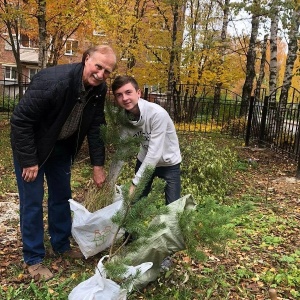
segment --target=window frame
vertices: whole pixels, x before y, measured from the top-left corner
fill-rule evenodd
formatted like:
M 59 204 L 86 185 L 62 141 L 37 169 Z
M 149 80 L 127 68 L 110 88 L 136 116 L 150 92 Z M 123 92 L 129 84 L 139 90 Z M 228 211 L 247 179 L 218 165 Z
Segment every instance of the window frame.
M 29 69 L 28 67 L 28 77 L 31 82 L 33 76 L 39 72 L 39 68 L 34 68 L 30 67 Z M 31 72 L 34 72 L 32 75 Z
M 30 49 L 38 49 L 38 42 L 36 40 L 32 39 L 30 39 L 30 37 L 26 34 L 20 34 L 20 46 L 21 48 Z M 24 38 L 27 38 L 26 42 L 28 43 L 28 46 L 23 44 L 24 40 L 25 42 Z
M 4 74 L 4 79 L 7 81 L 16 81 L 18 80 L 17 71 L 17 67 L 12 65 L 3 65 L 4 69 L 5 69 Z M 9 77 L 7 77 L 8 71 L 9 73 Z
M 65 46 L 65 50 L 64 55 L 68 56 L 72 56 L 76 55 L 77 50 L 78 52 L 79 45 L 79 41 L 75 39 L 68 39 L 67 41 L 66 39 Z M 71 45 L 70 50 L 67 49 L 68 45 Z M 75 46 L 75 50 L 73 45 L 74 44 L 77 43 L 76 48 Z

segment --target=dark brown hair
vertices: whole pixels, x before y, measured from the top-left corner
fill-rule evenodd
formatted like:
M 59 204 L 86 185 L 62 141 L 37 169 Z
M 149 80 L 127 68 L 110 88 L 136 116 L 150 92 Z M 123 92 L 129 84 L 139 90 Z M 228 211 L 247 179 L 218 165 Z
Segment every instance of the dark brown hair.
M 112 91 L 113 93 L 120 88 L 126 84 L 131 83 L 136 90 L 140 89 L 139 88 L 138 84 L 135 78 L 131 76 L 127 75 L 120 75 L 115 78 L 111 86 Z

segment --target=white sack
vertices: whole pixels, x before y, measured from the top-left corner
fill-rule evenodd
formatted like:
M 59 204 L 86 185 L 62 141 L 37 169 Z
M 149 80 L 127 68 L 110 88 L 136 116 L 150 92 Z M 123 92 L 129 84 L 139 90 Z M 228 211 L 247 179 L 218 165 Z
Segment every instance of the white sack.
M 118 186 L 118 192 L 116 192 L 114 202 L 110 205 L 92 213 L 87 210 L 84 206 L 72 199 L 69 200 L 71 210 L 73 211 L 72 232 L 73 237 L 77 243 L 81 251 L 86 258 L 90 257 L 106 249 L 111 245 L 118 226 L 111 221 L 112 216 L 122 208 L 123 201 L 120 188 Z M 119 231 L 117 238 L 122 237 L 125 231 Z
M 100 260 L 95 270 L 95 275 L 83 282 L 76 286 L 71 292 L 68 297 L 68 300 L 126 300 L 127 296 L 127 292 L 130 292 L 132 290 L 134 283 L 127 289 L 129 290 L 123 289 L 118 284 L 111 280 L 106 278 L 106 273 L 102 261 L 109 256 L 103 256 Z M 124 275 L 124 280 L 130 276 L 135 276 L 137 272 L 141 275 L 151 268 L 153 264 L 150 262 L 146 262 L 134 267 L 132 266 L 127 266 L 127 271 Z

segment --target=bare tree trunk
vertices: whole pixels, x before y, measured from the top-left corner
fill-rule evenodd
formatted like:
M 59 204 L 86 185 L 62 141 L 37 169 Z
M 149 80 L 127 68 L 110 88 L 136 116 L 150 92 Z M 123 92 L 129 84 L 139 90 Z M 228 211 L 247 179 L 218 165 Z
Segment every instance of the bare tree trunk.
M 46 1 L 44 0 L 38 0 L 37 21 L 38 21 L 39 33 L 39 48 L 38 65 L 40 69 L 42 69 L 46 68 L 47 62 L 47 42 L 46 13 Z
M 168 29 L 170 33 L 171 39 L 170 53 L 167 72 L 168 76 L 167 81 L 167 105 L 173 118 L 177 118 L 178 116 L 175 112 L 180 110 L 180 97 L 177 97 L 176 90 L 176 82 L 180 82 L 180 53 L 182 45 L 183 36 L 184 20 L 184 12 L 186 8 L 186 0 L 176 0 L 170 2 L 170 8 L 172 12 L 172 25 Z M 157 1 L 156 4 L 161 15 L 162 13 L 159 8 L 159 1 Z
M 199 24 L 199 21 L 204 22 L 203 26 L 204 30 L 206 33 L 210 32 L 209 25 L 209 20 L 213 11 L 213 0 L 210 1 L 210 5 L 207 8 L 207 12 L 204 20 L 199 19 L 199 11 L 201 11 L 202 7 L 202 1 L 198 0 L 197 8 L 197 12 L 195 15 L 196 19 L 195 20 L 194 31 L 194 35 L 197 36 L 197 28 Z M 202 77 L 205 66 L 205 62 L 206 62 L 208 58 L 206 53 L 204 55 L 205 51 L 202 51 L 204 52 L 199 60 L 198 64 L 198 68 L 197 85 L 198 85 Z M 204 49 L 209 49 L 208 40 L 210 39 L 206 35 L 203 39 L 203 45 Z M 197 42 L 197 39 L 194 40 Z
M 257 14 L 253 14 L 252 19 L 252 23 L 251 21 L 252 26 L 250 39 L 249 46 L 247 53 L 246 76 L 245 82 L 243 87 L 242 96 L 240 115 L 241 116 L 242 116 L 246 115 L 250 101 L 251 93 L 252 93 L 253 83 L 255 76 L 255 66 L 256 54 L 255 50 L 258 33 L 259 25 L 259 17 Z M 254 1 L 254 6 L 259 7 L 257 0 Z
M 134 15 L 136 22 L 131 28 L 130 31 L 130 40 L 129 44 L 130 48 L 135 49 L 137 48 L 138 42 L 138 38 L 137 25 L 143 18 L 145 13 L 147 2 L 145 1 L 137 1 L 139 0 L 135 1 L 134 10 Z M 129 72 L 136 64 L 136 58 L 132 51 L 129 55 L 127 63 L 127 68 Z
M 294 10 L 292 16 L 291 25 L 288 36 L 289 36 L 288 48 L 288 52 L 287 57 L 285 70 L 283 82 L 283 85 L 280 97 L 280 101 L 279 101 L 281 105 L 286 105 L 287 103 L 288 95 L 288 91 L 291 85 L 291 83 L 293 75 L 293 69 L 295 61 L 296 61 L 298 49 L 299 32 L 300 20 L 300 8 L 297 9 L 299 10 Z
M 267 33 L 264 37 L 264 40 L 262 45 L 261 56 L 260 69 L 258 78 L 256 88 L 256 95 L 254 96 L 260 97 L 260 91 L 263 80 L 265 76 L 266 55 L 267 44 L 268 40 L 268 35 Z
M 223 84 L 220 79 L 221 75 L 223 72 L 222 67 L 224 59 L 226 48 L 226 43 L 227 33 L 229 18 L 229 8 L 230 0 L 225 0 L 223 5 L 222 1 L 219 3 L 223 11 L 223 18 L 221 34 L 221 49 L 220 47 L 221 54 L 219 62 L 219 66 L 217 72 L 217 76 L 215 89 L 214 96 L 214 101 L 212 114 L 212 118 L 215 119 L 220 107 L 221 89 L 221 88 Z
M 288 95 L 293 75 L 293 70 L 299 48 L 298 45 L 299 32 L 300 20 L 300 9 L 298 5 L 298 8 L 293 11 L 291 21 L 290 29 L 288 33 L 289 40 L 288 45 L 288 52 L 287 56 L 285 72 L 279 101 L 279 105 L 276 118 L 277 122 L 276 127 L 276 137 L 279 139 L 284 128 L 285 116 L 286 112 L 286 108 L 288 101 Z M 298 131 L 295 138 L 295 145 L 299 142 L 299 137 L 300 131 Z M 295 147 L 296 151 L 297 147 Z
M 277 43 L 278 25 L 279 21 L 278 10 L 276 7 L 275 11 L 274 16 L 271 21 L 270 36 L 270 69 L 269 84 L 269 88 L 270 102 L 276 102 L 276 96 L 274 92 L 277 86 L 278 67 L 277 64 Z
M 168 79 L 168 90 L 171 91 L 172 89 L 173 84 L 175 81 L 175 72 L 176 52 L 177 41 L 178 25 L 179 11 L 179 7 L 178 3 L 175 3 L 173 10 L 173 24 L 171 36 L 172 39 L 171 44 L 170 58 L 169 62 Z

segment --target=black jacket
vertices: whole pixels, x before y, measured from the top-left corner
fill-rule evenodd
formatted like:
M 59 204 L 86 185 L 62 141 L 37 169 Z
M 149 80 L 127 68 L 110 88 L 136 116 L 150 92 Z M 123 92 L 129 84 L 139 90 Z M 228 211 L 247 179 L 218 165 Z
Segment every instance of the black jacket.
M 80 101 L 80 91 L 82 83 L 82 78 L 83 66 L 80 62 L 75 64 L 61 65 L 44 69 L 35 75 L 24 95 L 16 107 L 11 118 L 11 141 L 13 152 L 21 167 L 29 167 L 37 164 L 41 166 L 49 156 L 56 142 L 63 125 L 67 119 L 77 101 Z M 74 159 L 82 144 L 85 136 L 87 136 L 91 161 L 91 165 L 102 166 L 104 163 L 105 155 L 104 144 L 100 136 L 100 125 L 105 124 L 104 105 L 107 88 L 106 83 L 102 84 L 92 89 L 87 97 L 87 102 L 84 108 L 78 131 L 67 141 L 68 148 Z

